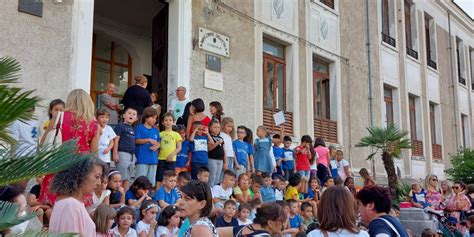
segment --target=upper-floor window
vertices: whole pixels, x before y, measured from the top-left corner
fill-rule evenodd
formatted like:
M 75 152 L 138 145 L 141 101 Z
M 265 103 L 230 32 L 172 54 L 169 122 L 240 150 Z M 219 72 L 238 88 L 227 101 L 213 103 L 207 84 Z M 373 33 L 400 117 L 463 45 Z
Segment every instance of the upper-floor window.
M 412 1 L 408 0 L 404 1 L 405 23 L 405 34 L 406 46 L 407 54 L 416 59 L 418 59 L 418 48 L 416 20 L 416 11 L 415 6 Z
M 381 3 L 382 11 L 382 41 L 394 47 L 396 47 L 395 33 L 396 29 L 395 20 L 394 1 L 386 0 L 382 0 L 382 5 Z
M 334 9 L 334 0 L 319 0 L 320 2 L 332 9 Z
M 430 124 L 431 142 L 433 144 L 439 144 L 437 143 L 436 128 L 436 116 L 435 107 L 436 105 L 432 103 L 430 103 L 429 106 Z
M 435 23 L 432 17 L 425 13 L 425 19 L 424 17 L 425 27 L 425 41 L 427 60 L 427 65 L 435 69 L 437 69 L 437 62 L 435 34 Z
M 463 41 L 460 39 L 456 37 L 456 50 L 457 64 L 458 80 L 460 84 L 466 85 L 465 69 L 464 58 Z
M 285 111 L 286 107 L 286 65 L 284 52 L 286 47 L 269 41 L 263 41 L 263 59 L 264 63 L 263 67 L 264 91 L 264 107 L 270 109 L 277 110 L 281 110 Z
M 319 60 L 313 61 L 313 84 L 314 88 L 313 91 L 314 107 L 315 117 L 322 119 L 330 119 L 330 102 L 329 69 L 329 64 Z
M 474 49 L 472 48 L 470 48 L 469 53 L 469 58 L 470 64 L 469 69 L 470 67 L 471 83 L 471 89 L 474 90 Z
M 415 97 L 410 95 L 409 98 L 409 106 L 410 124 L 410 131 L 411 139 L 413 140 L 417 140 L 417 129 L 416 111 L 416 99 Z
M 462 140 L 462 144 L 464 148 L 470 147 L 469 146 L 469 123 L 468 116 L 463 114 L 461 114 L 461 124 Z
M 385 112 L 385 121 L 386 125 L 390 124 L 394 124 L 394 117 L 393 94 L 393 90 L 389 87 L 384 87 L 384 94 Z

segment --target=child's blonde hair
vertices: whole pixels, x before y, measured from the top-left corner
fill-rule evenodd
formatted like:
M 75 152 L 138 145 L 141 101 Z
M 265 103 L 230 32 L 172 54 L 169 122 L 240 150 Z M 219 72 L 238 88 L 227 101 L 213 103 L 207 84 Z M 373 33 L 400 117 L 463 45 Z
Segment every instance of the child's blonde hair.
M 226 117 L 222 119 L 222 124 L 221 122 L 222 127 L 226 126 L 228 123 L 232 123 L 233 127 L 231 132 L 229 134 L 232 139 L 235 139 L 235 126 L 234 121 L 233 119 L 229 117 Z
M 67 111 L 71 111 L 76 113 L 77 118 L 86 120 L 88 122 L 92 121 L 94 119 L 94 115 L 95 107 L 93 102 L 91 98 L 87 92 L 82 89 L 73 89 L 69 94 L 66 101 L 66 109 Z
M 269 133 L 266 128 L 262 125 L 260 126 L 259 127 L 258 125 L 257 130 L 261 130 L 265 132 L 265 137 L 268 137 L 269 135 Z
M 96 225 L 96 232 L 104 234 L 107 233 L 109 227 L 108 226 L 109 220 L 113 219 L 115 218 L 117 214 L 114 208 L 102 203 L 97 208 L 94 213 L 93 218 L 94 222 Z

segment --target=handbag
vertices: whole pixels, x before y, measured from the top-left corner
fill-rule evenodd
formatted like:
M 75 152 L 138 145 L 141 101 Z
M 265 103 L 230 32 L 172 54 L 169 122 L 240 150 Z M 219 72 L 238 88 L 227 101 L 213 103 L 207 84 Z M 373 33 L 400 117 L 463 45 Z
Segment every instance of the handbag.
M 64 112 L 59 112 L 57 117 L 54 123 L 53 128 L 47 135 L 45 142 L 45 145 L 51 145 L 54 147 L 56 147 L 62 144 L 62 133 L 61 133 L 64 116 Z

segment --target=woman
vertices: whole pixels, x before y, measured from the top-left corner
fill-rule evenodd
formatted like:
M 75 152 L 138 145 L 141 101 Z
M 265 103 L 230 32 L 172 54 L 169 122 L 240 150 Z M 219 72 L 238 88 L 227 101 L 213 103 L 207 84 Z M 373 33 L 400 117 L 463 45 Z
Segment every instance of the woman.
M 185 215 L 189 220 L 189 226 L 184 233 L 182 237 L 218 237 L 216 229 L 213 224 L 208 218 L 211 212 L 213 204 L 212 203 L 212 196 L 210 188 L 206 183 L 201 182 L 197 180 L 193 180 L 184 185 L 181 189 L 182 199 L 180 210 L 184 211 Z
M 56 122 L 57 116 L 63 116 L 63 121 L 61 131 L 63 143 L 70 140 L 77 139 L 77 153 L 82 153 L 84 154 L 97 152 L 98 148 L 98 142 L 100 135 L 100 129 L 94 115 L 95 110 L 94 108 L 94 104 L 89 95 L 83 89 L 75 89 L 69 93 L 66 102 L 66 107 L 64 113 L 59 113 L 51 120 Z M 55 202 L 57 195 L 49 191 L 49 185 L 53 177 L 53 173 L 45 177 L 41 186 L 41 191 L 39 199 L 42 203 L 44 201 L 51 205 Z M 45 132 L 45 136 L 53 129 L 54 123 L 50 123 Z
M 238 237 L 263 236 L 271 236 L 281 234 L 283 225 L 288 217 L 283 208 L 279 205 L 274 202 L 266 202 L 259 208 L 257 208 L 257 212 L 252 224 L 248 225 L 243 225 L 239 226 L 218 228 L 218 232 L 220 237 L 234 236 Z
M 139 117 L 138 121 L 140 121 L 144 108 L 151 106 L 152 104 L 150 93 L 146 90 L 148 83 L 147 79 L 144 75 L 140 75 L 135 77 L 136 84 L 128 88 L 125 92 L 122 101 L 121 101 L 125 109 L 131 107 L 136 109 Z
M 151 101 L 152 103 L 152 107 L 156 109 L 157 113 L 157 118 L 156 124 L 159 124 L 159 121 L 158 121 L 161 116 L 161 106 L 158 102 L 159 97 L 158 96 L 158 92 L 154 91 L 151 93 L 150 94 Z
M 438 187 L 438 180 L 437 176 L 433 174 L 428 174 L 425 180 L 426 193 L 425 197 L 426 201 L 433 209 L 438 210 L 443 210 L 444 208 L 444 203 L 443 205 L 444 200 L 443 196 L 441 192 Z
M 357 212 L 357 205 L 353 196 L 342 187 L 334 186 L 329 188 L 323 193 L 318 210 L 317 209 L 320 225 L 320 229 L 311 231 L 308 235 L 310 237 L 329 236 L 369 236 L 367 232 L 359 229 L 356 222 Z
M 317 176 L 322 184 L 325 180 L 327 176 L 331 176 L 331 174 L 329 168 L 329 164 L 330 157 L 329 150 L 326 146 L 325 142 L 324 141 L 321 137 L 319 137 L 315 139 L 314 147 L 314 151 L 316 152 L 318 158 L 317 161 Z
M 211 120 L 208 116 L 204 114 L 205 108 L 204 102 L 201 98 L 197 98 L 191 102 L 190 111 L 190 117 L 188 118 L 187 127 L 187 136 L 189 136 L 192 132 L 192 126 L 193 122 L 197 121 L 201 122 L 203 126 L 208 127 L 209 124 Z
M 443 196 L 445 200 L 447 200 L 453 195 L 453 191 L 451 182 L 447 180 L 444 180 L 440 182 L 441 190 Z
M 466 195 L 468 198 L 471 204 L 471 210 L 468 211 L 468 214 L 470 214 L 474 213 L 474 184 L 470 184 L 468 185 L 467 186 Z
M 452 186 L 453 191 L 453 195 L 447 200 L 447 205 L 445 209 L 449 216 L 454 217 L 458 220 L 458 223 L 460 221 L 461 213 L 462 212 L 466 213 L 471 208 L 471 204 L 468 197 L 465 195 L 465 191 L 466 185 L 461 181 L 455 181 L 453 187 Z
M 223 114 L 224 116 L 223 109 L 223 108 L 220 102 L 216 101 L 212 101 L 209 105 L 209 109 L 212 116 L 211 120 L 212 119 L 215 119 L 219 121 L 220 122 L 222 122 Z
M 89 194 L 93 192 L 96 186 L 100 184 L 103 174 L 107 172 L 100 163 L 102 161 L 95 159 L 87 159 L 80 162 L 76 165 L 69 168 L 56 174 L 52 182 L 52 191 L 59 194 L 58 199 L 53 208 L 50 221 L 49 230 L 55 233 L 78 233 L 82 236 L 96 236 L 96 226 L 88 213 L 84 205 L 83 198 L 85 194 Z

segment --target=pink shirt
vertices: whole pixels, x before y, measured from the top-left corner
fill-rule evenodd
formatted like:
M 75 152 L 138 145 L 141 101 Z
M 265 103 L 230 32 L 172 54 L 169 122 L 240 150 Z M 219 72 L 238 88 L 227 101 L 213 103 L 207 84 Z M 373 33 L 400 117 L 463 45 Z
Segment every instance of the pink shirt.
M 319 146 L 315 148 L 315 152 L 318 154 L 318 158 L 317 162 L 318 164 L 322 164 L 326 166 L 326 167 L 330 167 L 328 166 L 329 156 L 329 149 L 327 147 Z
M 79 233 L 83 236 L 90 237 L 90 236 L 95 237 L 96 235 L 96 228 L 95 224 L 89 215 L 83 203 L 78 200 L 74 198 L 70 197 L 57 201 L 54 205 L 50 220 L 49 231 L 56 233 Z

